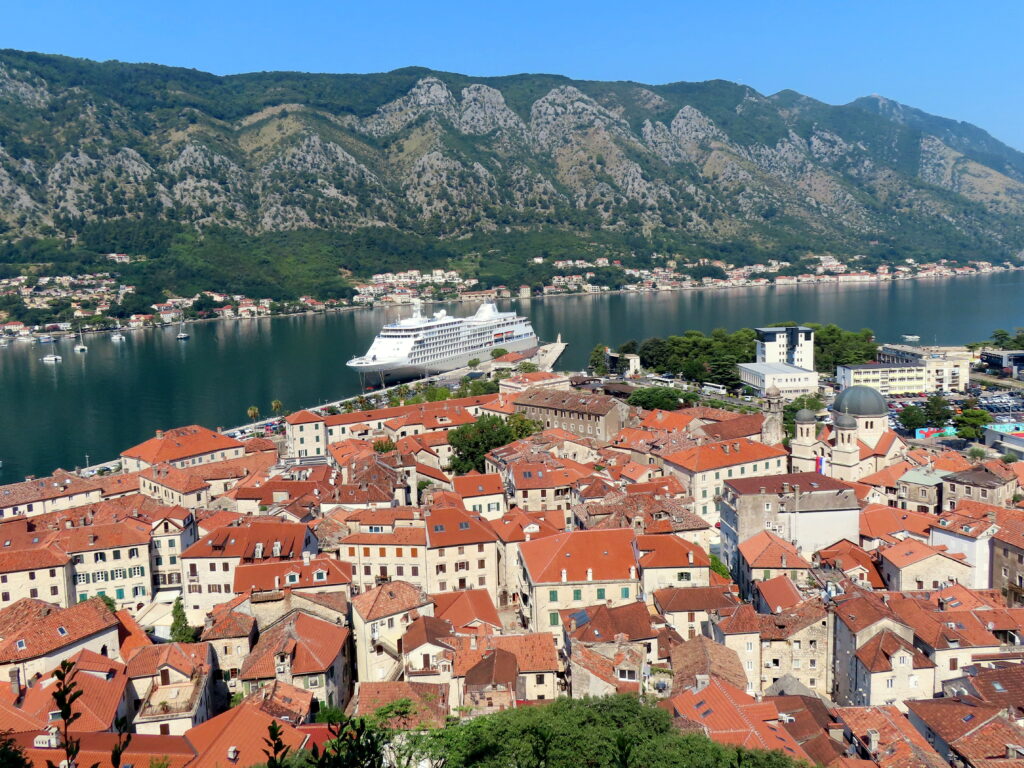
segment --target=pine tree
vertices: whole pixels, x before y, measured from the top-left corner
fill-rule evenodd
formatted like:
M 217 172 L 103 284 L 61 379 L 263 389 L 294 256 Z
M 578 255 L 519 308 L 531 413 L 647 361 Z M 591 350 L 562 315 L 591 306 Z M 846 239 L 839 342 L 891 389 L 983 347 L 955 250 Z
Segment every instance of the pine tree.
M 193 629 L 188 623 L 181 597 L 177 597 L 175 601 L 172 610 L 172 622 L 170 636 L 171 642 L 193 642 L 195 634 Z

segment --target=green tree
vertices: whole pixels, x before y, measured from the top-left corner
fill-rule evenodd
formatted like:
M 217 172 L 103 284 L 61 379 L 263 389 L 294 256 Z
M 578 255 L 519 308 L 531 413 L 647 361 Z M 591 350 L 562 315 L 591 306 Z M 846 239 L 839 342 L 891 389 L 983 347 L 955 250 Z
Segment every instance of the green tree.
M 170 630 L 170 640 L 173 642 L 192 643 L 195 639 L 195 630 L 189 625 L 183 603 L 182 599 L 179 595 L 175 600 L 172 607 L 172 622 Z
M 485 457 L 488 452 L 533 433 L 540 426 L 514 413 L 507 421 L 496 415 L 482 415 L 474 423 L 462 425 L 448 433 L 448 441 L 454 451 L 449 469 L 457 473 L 462 474 L 475 470 L 483 473 Z
M 520 373 L 533 373 L 539 371 L 539 366 L 533 362 L 527 361 L 522 361 L 517 366 L 517 371 Z
M 608 374 L 608 369 L 606 351 L 606 346 L 602 344 L 597 344 L 591 352 L 589 359 L 588 368 L 592 370 L 595 375 L 602 376 Z
M 474 358 L 467 361 L 467 366 L 471 369 L 476 369 L 481 363 L 480 358 Z
M 972 440 L 980 440 L 983 436 L 985 426 L 992 422 L 991 414 L 987 411 L 979 409 L 967 409 L 954 417 L 954 423 L 957 429 L 957 435 L 963 439 Z
M 981 462 L 987 457 L 988 453 L 986 449 L 980 446 L 973 446 L 966 452 L 969 459 L 975 462 Z
M 4 768 L 33 768 L 32 762 L 13 738 L 10 731 L 0 732 L 0 766 L 4 766 Z
M 271 401 L 271 406 L 272 412 L 276 415 L 280 415 L 283 409 L 283 405 L 281 400 L 275 399 Z
M 1000 458 L 1003 463 L 1008 465 L 1016 463 L 1018 461 L 1018 457 L 1014 454 L 1010 452 L 1002 454 Z
M 111 613 L 116 613 L 118 609 L 116 602 L 109 595 L 101 594 L 97 596 L 105 605 Z
M 910 432 L 922 428 L 928 424 L 928 418 L 924 409 L 918 406 L 911 405 L 902 409 L 899 414 L 898 419 L 903 428 Z
M 491 350 L 490 355 L 492 359 L 495 359 L 509 353 L 506 349 L 499 347 Z
M 255 422 L 260 420 L 261 414 L 259 407 L 255 405 L 250 405 L 247 409 L 246 413 L 251 422 Z
M 928 424 L 937 427 L 945 426 L 953 416 L 953 412 L 947 400 L 939 395 L 932 395 L 927 398 L 924 408 L 924 413 Z
M 386 438 L 376 440 L 373 444 L 373 450 L 378 453 L 387 453 L 396 449 L 395 443 L 391 440 Z
M 637 389 L 631 393 L 628 399 L 629 405 L 650 410 L 658 409 L 663 410 L 677 410 L 680 406 L 680 393 L 675 389 L 668 387 L 648 387 Z
M 731 580 L 731 574 L 728 567 L 726 565 L 717 555 L 710 554 L 711 570 L 717 574 L 723 577 Z

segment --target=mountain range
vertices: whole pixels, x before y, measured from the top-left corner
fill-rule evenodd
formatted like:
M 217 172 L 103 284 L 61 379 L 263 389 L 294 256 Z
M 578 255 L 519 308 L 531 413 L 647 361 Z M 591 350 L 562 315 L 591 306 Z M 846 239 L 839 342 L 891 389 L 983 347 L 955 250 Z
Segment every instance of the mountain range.
M 412 67 L 381 74 L 341 75 L 274 72 L 221 77 L 182 68 L 85 60 L 4 49 L 0 54 L 0 258 L 18 269 L 61 262 L 81 265 L 108 249 L 146 254 L 150 263 L 135 276 L 173 289 L 253 287 L 253 281 L 296 290 L 339 290 L 354 276 L 393 266 L 455 266 L 487 283 L 531 278 L 530 256 L 602 252 L 641 262 L 658 252 L 688 262 L 715 256 L 742 263 L 824 254 L 873 260 L 1018 259 L 1024 246 L 1024 155 L 973 125 L 935 116 L 875 95 L 836 107 L 788 90 L 768 96 L 727 81 L 657 85 L 573 80 L 553 74 L 479 78 Z

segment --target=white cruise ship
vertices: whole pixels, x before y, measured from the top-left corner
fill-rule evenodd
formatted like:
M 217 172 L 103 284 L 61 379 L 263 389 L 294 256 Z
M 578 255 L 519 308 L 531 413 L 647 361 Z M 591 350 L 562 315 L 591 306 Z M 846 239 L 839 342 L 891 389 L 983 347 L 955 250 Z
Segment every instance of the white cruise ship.
M 491 350 L 497 348 L 520 352 L 537 348 L 537 338 L 528 319 L 511 312 L 499 312 L 493 303 L 483 303 L 471 317 L 454 317 L 441 310 L 428 317 L 421 314 L 419 302 L 414 302 L 414 309 L 411 317 L 383 326 L 365 355 L 353 358 L 346 364 L 366 377 L 368 383 L 408 379 L 441 373 L 463 367 L 474 358 L 484 361 L 490 358 Z

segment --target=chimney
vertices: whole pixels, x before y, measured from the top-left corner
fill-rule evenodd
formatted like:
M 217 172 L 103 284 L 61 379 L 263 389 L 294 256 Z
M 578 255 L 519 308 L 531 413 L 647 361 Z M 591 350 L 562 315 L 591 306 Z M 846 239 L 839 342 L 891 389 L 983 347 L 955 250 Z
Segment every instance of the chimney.
M 90 534 L 89 537 L 89 544 L 91 545 L 95 545 L 97 540 L 97 538 L 95 534 Z
M 524 535 L 524 541 L 529 542 L 531 539 L 531 533 L 527 531 Z
M 239 756 L 239 750 L 237 746 L 232 745 L 228 748 L 227 753 L 227 759 L 232 762 L 237 761 Z
M 567 569 L 563 568 L 562 570 L 561 568 L 561 580 L 563 583 L 567 582 Z
M 728 455 L 730 451 L 730 446 L 727 444 L 723 444 L 722 449 L 724 454 Z
M 21 686 L 20 681 L 20 670 L 16 668 L 9 670 L 10 691 L 15 700 L 19 698 Z
M 879 745 L 879 732 L 875 729 L 868 729 L 866 733 L 868 750 L 871 755 L 877 754 Z
M 156 430 L 155 435 L 156 439 L 163 439 L 165 433 L 161 430 Z
M 845 729 L 842 725 L 834 724 L 829 726 L 828 731 L 829 737 L 833 740 L 841 744 L 845 742 Z
M 632 581 L 636 579 L 636 569 L 635 565 L 631 565 L 630 568 L 629 573 L 629 577 Z
M 694 561 L 694 557 L 692 549 L 687 552 L 687 558 L 688 564 L 693 565 Z
M 592 568 L 588 568 L 586 574 L 586 578 L 588 582 L 593 580 L 593 570 Z
M 302 556 L 304 566 L 309 566 L 311 558 L 311 553 L 308 551 L 303 551 Z
M 694 689 L 695 692 L 699 692 L 705 688 L 710 684 L 710 676 L 705 674 L 696 674 L 694 677 L 695 682 Z
M 274 581 L 274 588 L 275 590 L 279 590 L 280 586 L 280 576 L 276 575 L 275 574 Z
M 474 635 L 470 635 L 470 650 L 477 650 L 477 637 L 474 633 Z
M 781 567 L 786 569 L 787 565 L 787 556 L 784 552 L 781 556 Z
M 782 491 L 785 495 L 785 493 L 789 493 L 790 489 L 790 486 L 788 482 L 783 482 L 782 485 Z

